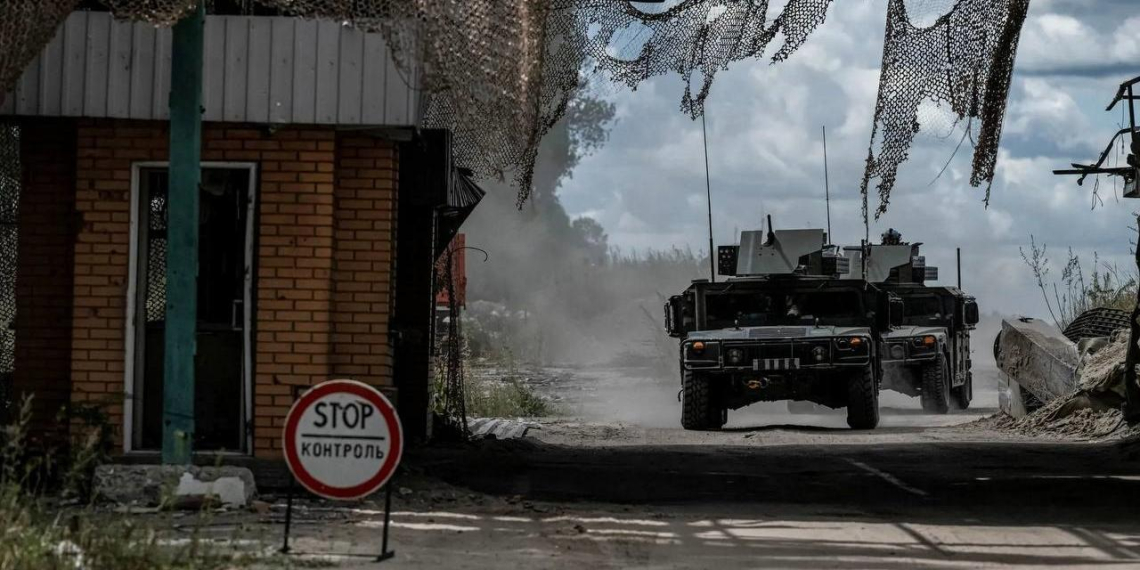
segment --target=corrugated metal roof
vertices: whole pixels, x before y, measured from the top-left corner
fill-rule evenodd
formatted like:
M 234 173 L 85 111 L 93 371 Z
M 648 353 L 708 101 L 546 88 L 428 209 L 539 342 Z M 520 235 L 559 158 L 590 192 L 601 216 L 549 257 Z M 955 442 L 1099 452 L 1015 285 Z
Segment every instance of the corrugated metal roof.
M 406 75 L 396 68 L 383 37 L 331 22 L 284 17 L 240 16 L 207 16 L 205 30 L 203 104 L 207 121 L 388 126 L 416 125 L 421 108 L 416 69 Z M 115 20 L 109 13 L 79 11 L 72 13 L 0 105 L 0 115 L 109 117 L 143 119 L 167 119 L 171 44 L 171 30 L 142 23 Z

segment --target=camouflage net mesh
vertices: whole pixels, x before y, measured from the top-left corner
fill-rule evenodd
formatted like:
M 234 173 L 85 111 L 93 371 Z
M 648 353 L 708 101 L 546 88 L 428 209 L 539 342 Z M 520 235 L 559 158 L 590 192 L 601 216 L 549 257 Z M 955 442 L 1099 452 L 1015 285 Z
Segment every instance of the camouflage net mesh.
M 435 270 L 441 290 L 447 293 L 447 320 L 444 330 L 437 332 L 437 338 L 442 339 L 442 345 L 437 350 L 436 373 L 437 377 L 433 398 L 435 399 L 434 408 L 453 434 L 465 439 L 470 435 L 467 419 L 465 379 L 464 375 L 465 345 L 461 325 L 460 310 L 456 287 L 455 258 L 458 254 L 454 245 L 449 245 L 443 256 L 436 263 Z
M 769 0 L 740 1 L 724 0 L 683 1 L 660 11 L 643 11 L 624 1 L 555 0 L 547 52 L 556 64 L 545 68 L 547 97 L 565 97 L 578 86 L 578 71 L 584 61 L 592 71 L 608 73 L 613 80 L 635 89 L 644 80 L 670 72 L 678 72 L 687 83 L 680 107 L 694 119 L 701 115 L 716 74 L 733 62 L 761 56 L 773 39 L 782 34 L 784 42 L 771 58 L 773 62 L 783 61 L 802 45 L 813 30 L 823 23 L 832 0 L 790 0 L 779 14 L 769 22 Z M 628 53 L 631 46 L 639 48 L 635 54 Z
M 0 407 L 4 404 L 7 385 L 14 368 L 15 352 L 15 337 L 13 328 L 16 310 L 15 291 L 17 268 L 17 223 L 21 183 L 19 133 L 18 128 L 12 125 L 0 123 Z
M 769 0 L 676 0 L 657 6 L 613 0 L 251 0 L 299 16 L 332 19 L 385 35 L 403 72 L 418 69 L 417 81 L 429 98 L 421 126 L 452 129 L 457 162 L 483 178 L 513 176 L 522 202 L 528 196 L 539 140 L 564 113 L 568 102 L 589 72 L 607 73 L 613 80 L 633 88 L 649 78 L 675 71 L 687 81 L 680 108 L 695 118 L 701 115 L 716 74 L 733 62 L 761 56 L 775 38 L 783 38 L 771 60 L 784 61 L 825 19 L 832 0 L 788 0 L 781 10 L 769 10 Z M 899 165 L 906 159 L 918 125 L 918 106 L 924 101 L 947 103 L 959 119 L 978 120 L 979 134 L 974 153 L 972 184 L 992 181 L 1016 45 L 1029 0 L 956 0 L 932 26 L 915 27 L 907 14 L 907 0 L 890 0 L 880 87 L 872 143 L 863 183 L 864 196 L 872 179 L 876 179 L 881 211 L 886 207 Z M 6 91 L 77 0 L 10 0 L 0 5 L 0 88 Z M 120 17 L 171 25 L 195 5 L 197 0 L 103 0 Z M 633 55 L 623 53 L 632 45 L 641 45 Z M 930 0 L 908 0 L 919 5 Z
M 898 168 L 907 158 L 915 136 L 919 132 L 922 104 L 931 102 L 949 110 L 955 122 L 967 121 L 967 134 L 972 136 L 974 121 L 978 121 L 978 135 L 974 145 L 971 184 L 976 187 L 985 182 L 987 205 L 994 176 L 1002 127 L 1020 33 L 1030 0 L 958 0 L 931 25 L 920 27 L 913 25 L 905 0 L 891 0 L 889 4 L 879 90 L 875 111 L 872 139 L 861 189 L 864 196 L 863 216 L 867 218 L 867 196 L 871 179 L 878 179 L 879 204 L 874 217 L 885 212 L 896 180 Z
M 10 89 L 30 62 L 39 54 L 43 47 L 53 36 L 58 26 L 74 8 L 79 0 L 4 0 L 0 5 L 0 99 Z

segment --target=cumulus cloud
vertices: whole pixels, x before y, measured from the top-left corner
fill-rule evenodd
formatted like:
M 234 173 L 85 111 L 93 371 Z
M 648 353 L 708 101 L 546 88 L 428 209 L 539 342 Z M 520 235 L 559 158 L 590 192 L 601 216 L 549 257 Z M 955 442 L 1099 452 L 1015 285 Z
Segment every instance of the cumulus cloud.
M 984 190 L 968 186 L 971 149 L 968 139 L 951 161 L 963 130 L 922 134 L 902 170 L 889 212 L 869 229 L 873 240 L 890 226 L 900 230 L 906 239 L 924 242 L 928 263 L 942 267 L 942 283 L 953 283 L 955 247 L 963 248 L 963 285 L 979 297 L 985 311 L 1044 315 L 1044 306 L 1018 253 L 1032 235 L 1050 245 L 1058 270 L 1067 247 L 1091 262 L 1093 252 L 1124 267 L 1130 266 L 1129 241 L 1134 235 L 1133 204 L 1120 198 L 1110 179 L 1102 179 L 1097 192 L 1103 204 L 1094 209 L 1093 180 L 1079 188 L 1073 179 L 1053 176 L 1052 169 L 1092 160 L 1118 126 L 1120 116 L 1102 111 L 1124 74 L 1091 73 L 1107 63 L 1135 62 L 1140 53 L 1135 40 L 1121 37 L 1136 9 L 1132 0 L 1097 0 L 1094 14 L 1087 0 L 1034 0 L 1022 45 L 990 207 L 983 205 Z M 771 214 L 778 227 L 823 227 L 826 222 L 820 126 L 828 126 L 833 231 L 836 242 L 856 243 L 864 236 L 858 190 L 869 139 L 881 57 L 884 2 L 836 2 L 827 21 L 789 61 L 772 66 L 765 60 L 738 63 L 719 75 L 708 104 L 707 126 L 716 242 L 733 244 L 739 230 L 757 228 L 764 214 Z M 613 89 L 605 95 L 617 104 L 618 120 L 604 149 L 584 160 L 559 194 L 571 215 L 591 214 L 606 228 L 611 242 L 627 250 L 676 246 L 707 250 L 704 161 L 700 121 L 692 121 L 677 109 L 684 86 L 676 76 L 655 79 L 633 92 Z
M 1135 30 L 1140 21 L 1136 16 L 1135 3 L 1130 0 L 1098 0 L 1094 3 L 1087 0 L 1055 0 L 1033 3 L 1022 35 L 1018 65 L 1024 73 L 1062 73 L 1084 75 L 1097 75 L 1125 71 L 1140 57 L 1140 44 L 1135 37 Z

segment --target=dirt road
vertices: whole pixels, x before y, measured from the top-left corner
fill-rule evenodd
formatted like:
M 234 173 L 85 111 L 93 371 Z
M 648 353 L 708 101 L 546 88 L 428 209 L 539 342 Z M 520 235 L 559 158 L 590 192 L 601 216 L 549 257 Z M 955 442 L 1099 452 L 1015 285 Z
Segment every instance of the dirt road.
M 899 399 L 879 430 L 859 433 L 843 428 L 843 415 L 791 415 L 772 407 L 735 414 L 723 432 L 685 432 L 671 425 L 668 394 L 646 388 L 635 411 L 623 416 L 616 410 L 636 401 L 640 380 L 597 371 L 580 374 L 562 371 L 570 377 L 541 382 L 573 412 L 582 412 L 581 403 L 593 404 L 576 418 L 540 421 L 523 439 L 424 449 L 410 455 L 409 463 L 455 486 L 443 490 L 429 482 L 398 496 L 393 541 L 399 553 L 392 568 L 883 568 L 1078 567 L 1107 564 L 1140 568 L 1140 525 L 1135 514 L 1140 500 L 1140 463 L 1114 443 L 1057 442 L 996 433 L 968 424 L 990 410 L 942 416 L 923 415 Z M 367 509 L 333 525 L 301 525 L 302 547 L 323 550 L 334 540 L 360 549 L 376 538 L 377 511 Z M 650 405 L 665 406 L 666 413 L 644 415 Z M 348 567 L 372 567 L 350 560 Z

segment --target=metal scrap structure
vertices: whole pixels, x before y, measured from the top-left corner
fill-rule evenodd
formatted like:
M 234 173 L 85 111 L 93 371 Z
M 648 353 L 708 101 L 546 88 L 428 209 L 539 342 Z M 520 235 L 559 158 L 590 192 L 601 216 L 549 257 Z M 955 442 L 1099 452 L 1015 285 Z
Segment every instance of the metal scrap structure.
M 1140 172 L 1140 140 L 1137 136 L 1140 131 L 1137 127 L 1135 103 L 1140 97 L 1135 94 L 1136 87 L 1140 82 L 1140 76 L 1122 83 L 1105 111 L 1112 111 L 1120 102 L 1127 102 L 1128 125 L 1115 133 L 1094 164 L 1073 163 L 1071 169 L 1053 170 L 1056 175 L 1079 175 L 1078 186 L 1090 175 L 1106 174 L 1122 178 L 1124 182 L 1123 198 L 1140 198 L 1138 183 Z M 1125 405 L 1123 414 L 1130 425 L 1140 424 L 1140 381 L 1137 374 L 1137 367 L 1140 363 L 1140 290 L 1138 290 L 1136 303 L 1128 320 L 1129 338 L 1126 355 L 1124 378 Z M 1124 166 L 1117 162 L 1111 166 L 1106 163 L 1115 151 L 1124 155 Z M 1140 269 L 1140 247 L 1133 246 L 1136 265 Z M 1123 138 L 1127 134 L 1129 141 L 1126 153 Z M 1119 139 L 1119 151 L 1117 145 Z

